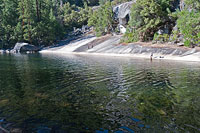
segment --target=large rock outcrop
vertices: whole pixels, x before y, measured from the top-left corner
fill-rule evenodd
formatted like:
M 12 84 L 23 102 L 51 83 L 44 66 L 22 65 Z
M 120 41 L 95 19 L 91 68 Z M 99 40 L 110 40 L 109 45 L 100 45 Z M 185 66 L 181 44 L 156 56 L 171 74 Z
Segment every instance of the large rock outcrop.
M 85 37 L 78 40 L 72 42 L 64 46 L 46 49 L 39 52 L 43 53 L 47 53 L 64 54 L 90 54 L 91 56 L 96 55 L 122 56 L 137 57 L 147 58 L 151 59 L 165 59 L 174 60 L 195 61 L 200 61 L 200 49 L 198 48 L 192 48 L 180 47 L 172 45 L 166 45 L 156 44 L 152 45 L 144 43 L 142 43 L 120 44 L 121 35 L 113 36 L 111 36 L 107 35 L 109 36 L 99 37 L 101 38 L 91 37 L 87 38 Z
M 16 52 L 35 52 L 39 51 L 39 48 L 33 45 L 26 43 L 16 43 L 16 44 L 13 50 L 11 51 Z
M 113 9 L 115 20 L 118 20 L 120 25 L 126 25 L 128 23 L 130 16 L 131 9 L 132 5 L 137 1 L 135 0 L 134 1 L 123 3 L 114 7 L 113 8 Z

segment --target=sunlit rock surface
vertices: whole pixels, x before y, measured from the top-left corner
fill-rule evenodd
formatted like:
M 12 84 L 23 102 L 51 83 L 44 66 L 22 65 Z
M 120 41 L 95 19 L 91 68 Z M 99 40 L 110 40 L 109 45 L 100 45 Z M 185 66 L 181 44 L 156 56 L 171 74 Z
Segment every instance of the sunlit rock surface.
M 132 5 L 137 1 L 135 0 L 134 1 L 123 3 L 114 7 L 113 10 L 115 15 L 114 15 L 116 20 L 117 18 L 118 20 L 120 25 L 124 25 L 127 24 L 128 21 L 130 17 L 130 14 Z
M 39 52 L 44 53 L 55 53 L 60 54 L 58 53 L 79 54 L 87 54 L 100 55 L 121 56 L 130 56 L 135 57 L 150 58 L 151 55 L 153 55 L 152 58 L 155 59 L 162 59 L 179 60 L 196 61 L 200 61 L 200 49 L 198 48 L 187 48 L 166 44 L 167 45 L 163 45 L 155 44 L 157 45 L 136 43 L 126 44 L 122 44 L 120 43 L 121 35 L 113 36 L 107 35 L 109 36 L 100 37 L 98 38 L 93 36 L 85 37 L 79 39 L 71 42 L 65 45 L 59 47 L 59 46 L 51 48 L 48 48 Z
M 16 52 L 24 52 L 31 51 L 35 51 L 35 52 L 39 50 L 39 48 L 33 45 L 26 43 L 16 43 L 16 44 L 13 50 L 11 51 Z

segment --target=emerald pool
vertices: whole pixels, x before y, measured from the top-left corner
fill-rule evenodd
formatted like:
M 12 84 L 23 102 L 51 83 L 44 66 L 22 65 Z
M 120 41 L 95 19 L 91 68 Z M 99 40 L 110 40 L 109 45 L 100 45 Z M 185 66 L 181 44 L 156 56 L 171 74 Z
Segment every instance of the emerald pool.
M 155 60 L 151 61 L 147 59 L 137 58 L 137 59 L 125 57 L 117 57 L 82 55 L 64 55 L 42 54 L 22 54 L 7 55 L 0 55 L 0 126 L 7 130 L 17 130 L 21 132 L 54 133 L 62 133 L 97 132 L 101 133 L 112 132 L 120 133 L 127 132 L 147 132 L 151 133 L 172 132 L 200 132 L 200 63 L 196 62 L 185 62 L 177 61 Z

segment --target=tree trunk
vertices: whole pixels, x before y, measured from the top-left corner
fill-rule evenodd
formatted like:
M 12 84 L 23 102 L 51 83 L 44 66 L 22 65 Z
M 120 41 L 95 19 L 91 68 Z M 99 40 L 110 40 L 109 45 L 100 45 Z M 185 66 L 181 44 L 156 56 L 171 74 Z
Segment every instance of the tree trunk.
M 40 17 L 39 4 L 38 0 L 36 0 L 36 7 L 37 19 L 38 23 L 40 21 Z
M 24 0 L 22 0 L 22 29 L 23 31 L 24 23 Z

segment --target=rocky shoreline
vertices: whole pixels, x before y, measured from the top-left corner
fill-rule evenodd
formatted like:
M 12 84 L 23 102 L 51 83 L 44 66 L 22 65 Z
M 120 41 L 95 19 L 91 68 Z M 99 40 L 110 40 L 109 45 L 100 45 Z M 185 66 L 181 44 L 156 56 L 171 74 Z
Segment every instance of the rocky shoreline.
M 67 54 L 84 55 L 105 56 L 119 56 L 126 57 L 141 58 L 145 58 L 153 60 L 156 59 L 176 60 L 185 61 L 193 61 L 200 62 L 200 47 L 190 48 L 182 46 L 174 45 L 166 43 L 167 44 L 154 44 L 151 42 L 147 43 L 141 42 L 125 44 L 126 43 L 120 43 L 120 39 L 122 38 L 122 35 L 108 35 L 100 37 L 95 37 L 94 35 L 90 34 L 88 35 L 82 36 L 73 40 L 69 41 L 66 41 L 66 43 L 61 45 L 56 45 L 49 47 L 44 48 L 39 51 L 39 53 L 44 54 Z M 14 54 L 17 52 L 11 52 L 14 50 L 0 50 L 0 54 Z M 28 53 L 35 53 L 33 52 L 25 52 Z
M 114 35 L 116 36 L 106 35 L 108 36 L 98 37 L 100 38 L 93 37 L 80 39 L 60 47 L 44 49 L 39 52 L 43 54 L 49 53 L 54 54 L 73 54 L 84 55 L 89 54 L 87 55 L 104 56 L 116 56 L 133 57 L 148 58 L 153 60 L 154 59 L 163 59 L 172 60 L 193 61 L 200 61 L 200 48 L 196 47 L 197 48 L 188 48 L 186 47 L 167 44 L 163 44 L 141 43 L 134 43 L 126 44 L 120 43 L 121 35 Z

